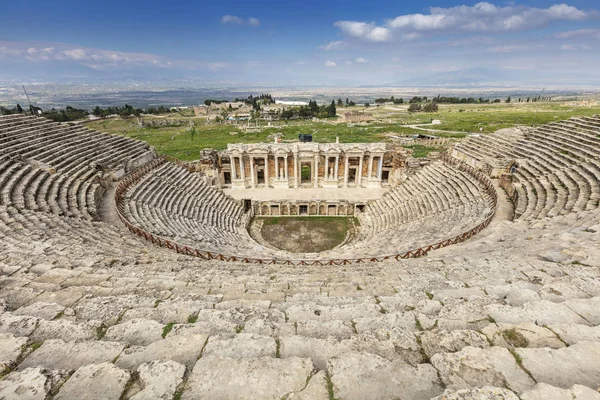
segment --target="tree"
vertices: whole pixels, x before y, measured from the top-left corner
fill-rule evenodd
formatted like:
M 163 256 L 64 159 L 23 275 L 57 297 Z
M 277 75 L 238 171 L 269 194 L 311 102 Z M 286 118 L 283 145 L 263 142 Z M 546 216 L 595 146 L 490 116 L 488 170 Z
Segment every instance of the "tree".
M 417 112 L 421 111 L 422 107 L 421 107 L 420 103 L 412 102 L 409 107 L 408 110 L 410 112 Z
M 21 108 L 20 104 L 17 103 L 17 111 L 18 113 L 22 113 L 23 111 L 22 106 Z
M 510 96 L 506 99 L 506 103 L 511 103 L 511 97 Z
M 337 105 L 338 107 L 342 107 L 343 105 L 343 103 L 340 97 L 337 101 Z
M 347 97 L 345 102 L 346 106 L 349 106 L 349 100 Z
M 336 108 L 335 101 L 332 100 L 331 104 L 330 105 L 327 109 L 327 112 L 329 117 L 335 117 L 336 115 Z
M 371 106 L 370 105 L 369 103 L 365 103 L 364 106 L 365 107 L 367 108 Z
M 437 102 L 433 101 L 432 102 L 425 104 L 422 108 L 423 111 L 426 112 L 437 112 L 438 110 L 438 106 Z

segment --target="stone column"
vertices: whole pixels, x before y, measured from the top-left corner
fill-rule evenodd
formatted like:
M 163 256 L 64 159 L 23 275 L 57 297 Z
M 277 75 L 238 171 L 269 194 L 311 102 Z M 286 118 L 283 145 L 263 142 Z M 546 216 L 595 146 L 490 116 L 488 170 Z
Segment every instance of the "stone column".
M 347 155 L 345 155 L 345 161 L 344 180 L 344 187 L 347 187 L 348 185 L 349 173 L 349 156 Z
M 314 165 L 315 169 L 314 174 L 314 187 L 317 188 L 318 188 L 318 180 L 319 160 L 319 155 L 315 155 L 314 160 Z
M 236 157 L 232 156 L 231 157 L 231 169 L 232 181 L 237 179 L 236 164 Z
M 382 179 L 382 175 L 383 159 L 383 155 L 382 155 L 380 157 L 379 155 L 378 171 L 377 178 L 380 182 Z
M 265 171 L 265 188 L 269 187 L 269 182 L 268 165 L 268 156 L 267 154 L 264 158 L 265 162 Z
M 277 170 L 275 174 L 276 176 L 277 174 L 277 180 L 281 179 L 282 178 L 281 173 L 281 171 L 279 167 L 279 160 L 281 160 L 281 158 L 280 156 L 276 156 L 275 159 L 275 169 Z
M 242 178 L 244 188 L 246 187 L 245 174 L 245 168 L 243 158 L 243 153 L 239 158 L 240 162 L 240 166 L 241 180 Z
M 287 184 L 289 185 L 289 181 L 288 166 L 288 158 L 287 154 L 284 158 L 284 178 Z
M 251 179 L 251 187 L 254 188 L 256 187 L 256 179 L 254 169 L 254 160 L 252 156 L 249 156 L 250 165 Z
M 359 165 L 358 172 L 356 180 L 358 186 L 361 186 L 362 182 L 362 177 L 363 171 L 362 173 L 363 165 L 363 159 L 364 155 L 361 155 L 359 158 Z
M 338 171 L 339 167 L 339 156 L 338 154 L 335 158 L 334 176 L 336 183 L 339 181 L 339 175 Z
M 298 159 L 298 155 L 296 154 L 294 154 L 294 185 L 297 189 L 299 186 L 299 176 Z
M 371 155 L 369 155 L 369 159 L 368 172 L 367 179 L 370 180 L 371 178 L 372 172 L 373 156 Z

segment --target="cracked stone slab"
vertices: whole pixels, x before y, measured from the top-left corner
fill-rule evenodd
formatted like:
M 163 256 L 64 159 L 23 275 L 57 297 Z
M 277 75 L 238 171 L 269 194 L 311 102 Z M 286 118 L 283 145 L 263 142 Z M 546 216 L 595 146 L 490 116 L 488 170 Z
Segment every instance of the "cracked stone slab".
M 0 333 L 0 365 L 4 364 L 7 366 L 13 365 L 21 354 L 28 340 L 26 337 L 16 337 L 12 334 L 8 333 Z
M 152 319 L 164 324 L 173 323 L 171 322 L 183 324 L 187 322 L 189 317 L 197 315 L 201 309 L 213 309 L 213 303 L 206 301 L 196 301 L 192 300 L 188 301 L 183 301 L 171 302 L 167 300 L 167 301 L 159 303 L 157 307 L 146 307 L 134 308 L 126 311 L 122 319 L 125 321 L 133 319 Z
M 329 336 L 334 336 L 340 339 L 352 337 L 355 333 L 350 321 L 332 320 L 334 321 L 325 321 L 321 322 L 317 321 L 301 321 L 294 324 L 289 326 L 295 327 L 296 334 L 303 336 L 308 336 L 318 338 L 326 338 Z
M 52 320 L 61 314 L 62 314 L 65 309 L 65 307 L 55 303 L 41 302 L 35 302 L 35 303 L 22 307 L 12 313 L 18 315 L 22 315 L 31 316 L 46 320 Z
M 569 282 L 554 282 L 543 286 L 538 292 L 542 299 L 555 302 L 562 302 L 566 300 L 573 299 L 586 299 L 590 296 Z
M 466 389 L 456 390 L 458 391 L 447 390 L 441 395 L 431 399 L 432 400 L 519 400 L 519 397 L 513 392 L 508 389 L 488 386 L 485 386 L 480 388 Z
M 59 371 L 50 370 L 39 368 L 28 368 L 22 371 L 14 371 L 0 381 L 0 399 L 13 400 L 45 400 L 52 392 L 56 387 L 60 386 L 67 377 L 65 374 Z
M 507 349 L 500 347 L 492 347 L 488 349 L 483 349 L 472 347 L 466 347 L 455 353 L 437 353 L 431 359 L 431 363 L 439 372 L 441 378 L 448 389 L 457 390 L 485 386 L 504 387 L 514 391 L 520 393 L 534 386 L 535 382 L 529 377 L 525 371 L 518 366 L 514 358 Z
M 547 348 L 531 349 L 516 349 L 516 351 L 521 357 L 523 361 L 523 365 L 538 382 L 544 382 L 559 387 L 568 388 L 575 384 L 578 384 L 596 388 L 600 387 L 600 342 L 580 342 L 569 347 L 555 350 Z
M 562 324 L 558 325 L 551 325 L 547 327 L 554 332 L 563 340 L 570 345 L 574 344 L 581 341 L 589 341 L 600 342 L 600 326 L 591 327 L 586 325 L 577 325 Z
M 80 300 L 73 308 L 74 309 L 78 320 L 99 320 L 108 325 L 114 325 L 125 310 L 135 307 L 153 307 L 155 299 L 132 295 L 127 296 L 86 297 Z
M 526 303 L 523 307 L 519 308 L 495 304 L 487 306 L 486 310 L 491 317 L 498 323 L 507 323 L 516 325 L 533 321 L 540 326 L 554 324 L 582 324 L 589 325 L 589 323 L 564 303 L 555 303 L 543 300 L 542 301 Z
M 596 297 L 589 299 L 584 299 L 566 300 L 565 305 L 582 317 L 591 324 L 596 326 L 600 324 L 600 297 Z
M 381 329 L 388 329 L 399 328 L 411 332 L 415 332 L 417 331 L 415 315 L 411 312 L 407 312 L 405 313 L 392 313 L 382 314 L 380 313 L 378 317 L 362 318 L 358 318 L 352 319 L 355 323 L 356 330 L 360 333 L 368 331 L 375 331 Z
M 133 319 L 128 321 L 109 327 L 104 336 L 104 340 L 123 342 L 129 345 L 140 346 L 145 346 L 162 339 L 162 333 L 164 325 L 154 320 L 137 319 Z
M 97 332 L 101 325 L 100 321 L 90 321 L 77 323 L 70 320 L 62 319 L 50 321 L 44 320 L 40 320 L 37 329 L 29 337 L 34 340 L 61 339 L 67 341 L 80 341 L 93 340 L 97 337 Z
M 426 331 L 420 336 L 421 340 L 421 345 L 428 357 L 430 357 L 437 353 L 450 353 L 459 351 L 468 346 L 482 348 L 488 348 L 489 344 L 485 336 L 478 332 L 471 330 L 459 330 L 449 331 L 441 330 L 439 331 L 433 330 L 431 331 Z
M 162 361 L 153 361 L 140 365 L 137 371 L 139 376 L 139 382 L 143 389 L 131 397 L 130 400 L 160 399 L 161 400 L 171 400 L 178 386 L 182 382 L 186 370 L 186 366 L 173 361 L 160 362 Z
M 84 400 L 95 400 L 97 399 L 116 400 L 120 399 L 130 379 L 130 373 L 118 368 L 111 363 L 106 363 L 87 365 L 80 367 L 60 389 L 58 394 L 53 398 L 56 400 L 69 400 L 73 399 Z
M 29 367 L 40 367 L 64 370 L 75 369 L 90 364 L 97 364 L 114 360 L 124 349 L 125 345 L 120 343 L 104 341 L 72 342 L 68 342 L 58 339 L 51 339 L 45 341 L 41 346 L 22 361 L 19 367 L 21 369 Z
M 310 360 L 295 357 L 283 359 L 268 357 L 245 359 L 234 359 L 215 356 L 207 356 L 200 359 L 195 365 L 186 385 L 182 398 L 186 400 L 204 399 L 217 400 L 224 399 L 255 400 L 279 400 L 294 393 L 302 392 L 307 386 L 307 380 L 313 370 L 313 365 Z
M 537 325 L 533 323 L 528 323 L 517 325 L 499 323 L 501 324 L 491 324 L 482 330 L 482 333 L 486 335 L 493 344 L 493 345 L 508 348 L 520 347 L 537 348 L 543 347 L 556 348 L 561 348 L 566 346 L 555 333 L 548 329 Z
M 570 388 L 560 388 L 552 386 L 546 383 L 538 383 L 534 388 L 526 392 L 521 395 L 521 400 L 596 400 L 600 400 L 600 394 L 598 391 L 582 385 L 575 385 Z
M 282 357 L 289 357 L 294 356 L 304 358 L 311 358 L 316 367 L 322 370 L 326 369 L 328 360 L 339 355 L 350 352 L 363 352 L 378 355 L 388 360 L 400 360 L 416 364 L 422 361 L 422 357 L 419 353 L 419 348 L 414 336 L 408 338 L 408 344 L 405 336 L 391 335 L 386 331 L 375 333 L 369 332 L 357 335 L 349 339 L 338 340 L 332 336 L 324 339 L 298 336 L 285 336 L 280 338 L 280 352 Z
M 0 333 L 12 333 L 18 336 L 29 336 L 36 329 L 39 319 L 35 317 L 13 315 L 13 314 L 7 312 L 0 315 Z
M 375 304 L 367 303 L 361 303 L 359 304 L 347 304 L 328 306 L 323 306 L 316 304 L 299 304 L 289 307 L 286 311 L 290 322 L 313 320 L 319 321 L 342 320 L 351 320 L 355 318 L 373 318 L 381 315 L 381 307 Z
M 401 361 L 389 361 L 377 355 L 366 353 L 351 352 L 340 355 L 329 360 L 327 369 L 331 377 L 335 397 L 347 400 L 360 400 L 402 398 L 417 400 L 427 400 L 440 394 L 443 390 L 435 369 L 430 364 L 419 364 L 415 368 Z
M 65 307 L 70 307 L 78 301 L 84 296 L 85 292 L 84 288 L 74 287 L 69 287 L 69 288 L 52 291 L 46 291 L 37 296 L 35 299 L 36 302 L 44 302 L 55 303 Z
M 237 358 L 264 357 L 270 356 L 273 357 L 276 355 L 276 343 L 274 339 L 270 337 L 247 333 L 241 333 L 236 335 L 232 338 L 216 336 L 210 337 L 203 352 L 203 356 L 212 355 L 218 355 L 222 357 Z
M 327 385 L 326 376 L 324 371 L 320 371 L 313 375 L 310 379 L 305 389 L 299 392 L 294 392 L 282 397 L 282 399 L 289 400 L 329 400 L 329 394 L 327 389 Z
M 133 346 L 128 348 L 121 354 L 116 363 L 119 367 L 130 370 L 135 370 L 142 364 L 152 361 L 167 361 L 172 360 L 185 365 L 191 369 L 198 358 L 206 342 L 207 336 L 199 334 L 191 334 L 193 335 L 168 337 L 162 340 L 154 342 L 145 347 L 141 346 Z

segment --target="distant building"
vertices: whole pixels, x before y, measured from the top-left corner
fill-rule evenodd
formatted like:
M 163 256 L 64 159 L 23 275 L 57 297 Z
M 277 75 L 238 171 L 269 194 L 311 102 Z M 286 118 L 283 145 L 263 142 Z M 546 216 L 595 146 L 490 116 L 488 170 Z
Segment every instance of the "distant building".
M 288 101 L 276 100 L 276 104 L 280 104 L 288 106 L 304 106 L 308 105 L 308 102 L 298 101 Z

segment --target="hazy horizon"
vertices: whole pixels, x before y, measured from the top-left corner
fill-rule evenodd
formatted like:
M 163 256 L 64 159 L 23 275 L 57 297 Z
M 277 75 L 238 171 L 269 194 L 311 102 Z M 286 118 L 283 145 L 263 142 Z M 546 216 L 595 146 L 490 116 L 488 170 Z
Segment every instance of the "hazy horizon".
M 0 80 L 4 85 L 42 83 L 113 85 L 141 85 L 149 87 L 226 87 L 245 86 L 294 87 L 329 86 L 358 87 L 364 86 L 537 87 L 600 88 L 600 75 L 596 72 L 600 59 L 600 13 L 592 0 L 572 0 L 565 3 L 541 0 L 513 2 L 478 2 L 459 0 L 436 0 L 421 4 L 382 0 L 376 3 L 353 1 L 301 1 L 247 3 L 242 1 L 157 3 L 116 2 L 111 0 L 98 4 L 67 0 L 57 4 L 34 0 L 29 2 L 10 2 L 4 5 L 0 21 Z

